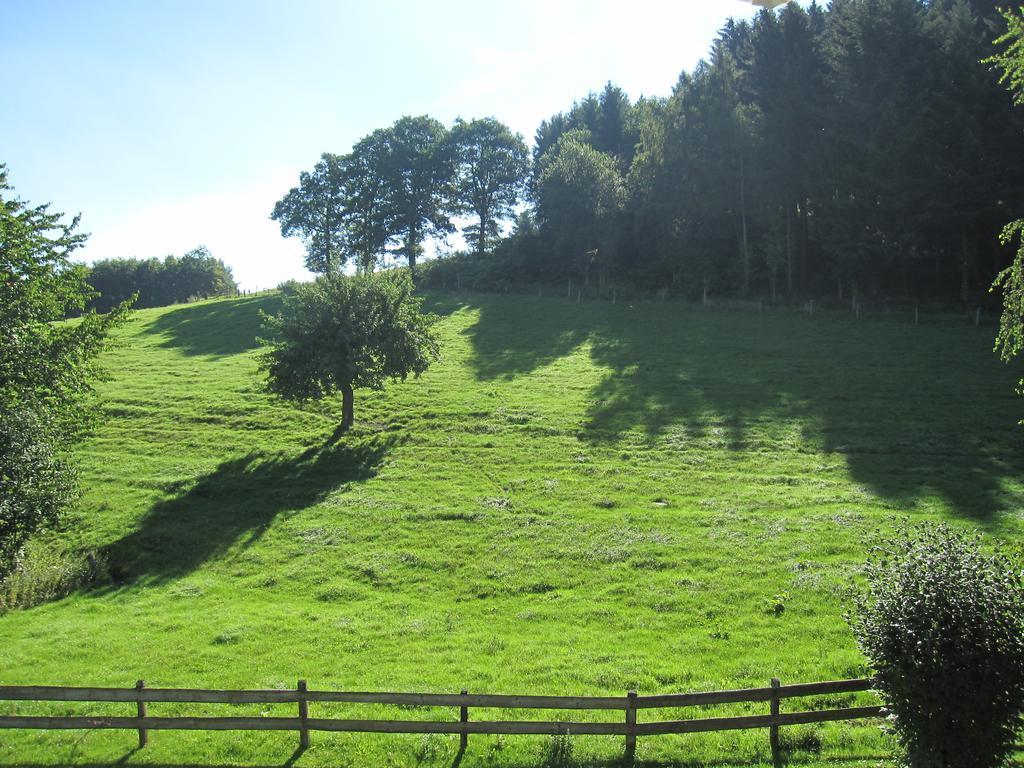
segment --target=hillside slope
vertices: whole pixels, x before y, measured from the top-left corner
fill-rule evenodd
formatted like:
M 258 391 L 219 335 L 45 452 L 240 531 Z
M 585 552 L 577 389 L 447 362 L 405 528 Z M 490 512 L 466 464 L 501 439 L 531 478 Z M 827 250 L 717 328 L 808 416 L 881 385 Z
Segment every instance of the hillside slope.
M 262 394 L 256 360 L 260 310 L 277 306 L 273 295 L 138 312 L 106 359 L 112 378 L 100 386 L 104 423 L 80 450 L 85 492 L 80 508 L 48 546 L 105 551 L 116 582 L 54 603 L 0 616 L 0 683 L 49 684 L 227 687 L 293 686 L 300 676 L 319 688 L 584 694 L 694 690 L 858 676 L 865 669 L 842 617 L 845 595 L 875 531 L 903 517 L 945 519 L 1019 540 L 1023 528 L 1024 454 L 1013 372 L 991 354 L 992 331 L 950 319 L 914 327 L 906 319 L 718 311 L 668 303 L 579 305 L 558 299 L 438 294 L 429 303 L 441 315 L 442 357 L 422 378 L 356 397 L 356 431 L 332 446 L 338 403 L 301 410 Z M 130 754 L 132 733 L 7 733 L 0 740 L 0 763 L 60 765 L 110 762 L 282 764 L 292 753 L 292 735 L 158 733 L 146 750 Z M 318 736 L 296 765 L 451 765 L 455 741 L 444 737 Z M 769 759 L 765 733 L 641 739 L 639 757 L 657 762 Z M 791 728 L 797 763 L 852 756 L 874 763 L 889 750 L 873 724 Z M 541 760 L 545 739 L 474 739 L 462 765 L 529 765 Z M 576 755 L 597 761 L 621 754 L 617 739 L 579 741 Z M 38 708 L 0 704 L 4 711 L 84 711 L 74 706 Z

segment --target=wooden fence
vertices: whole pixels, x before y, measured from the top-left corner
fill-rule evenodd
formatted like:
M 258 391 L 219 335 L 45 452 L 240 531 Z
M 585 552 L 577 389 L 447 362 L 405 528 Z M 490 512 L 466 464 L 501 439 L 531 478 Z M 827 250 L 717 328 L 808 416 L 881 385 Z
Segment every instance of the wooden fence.
M 137 729 L 140 747 L 147 745 L 149 730 L 251 731 L 256 730 L 298 731 L 300 748 L 308 747 L 310 731 L 460 735 L 460 749 L 465 749 L 469 734 L 624 735 L 627 758 L 634 756 L 637 737 L 657 735 L 768 728 L 773 755 L 779 752 L 779 727 L 790 725 L 877 717 L 884 713 L 880 706 L 868 706 L 781 712 L 781 702 L 787 699 L 858 692 L 870 689 L 873 681 L 862 679 L 783 685 L 775 678 L 769 687 L 680 694 L 639 695 L 633 690 L 622 696 L 554 696 L 471 694 L 464 690 L 460 694 L 311 691 L 301 679 L 295 690 L 222 690 L 147 688 L 142 680 L 133 688 L 106 688 L 27 686 L 0 686 L 0 700 L 39 702 L 121 702 L 135 705 L 135 716 L 0 716 L 0 729 Z M 323 719 L 309 717 L 309 703 L 334 703 L 453 708 L 458 710 L 458 720 Z M 149 716 L 146 706 L 151 703 L 298 705 L 295 717 L 176 717 Z M 470 708 L 513 710 L 527 709 L 589 711 L 622 711 L 625 716 L 618 722 L 571 722 L 560 720 L 470 720 Z M 637 715 L 643 711 L 758 702 L 768 702 L 768 714 L 688 719 L 641 721 Z

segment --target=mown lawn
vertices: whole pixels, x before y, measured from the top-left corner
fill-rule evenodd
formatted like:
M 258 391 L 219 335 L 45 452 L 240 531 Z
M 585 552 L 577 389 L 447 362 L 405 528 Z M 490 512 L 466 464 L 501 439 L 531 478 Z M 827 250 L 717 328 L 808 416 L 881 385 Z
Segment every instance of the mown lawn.
M 658 693 L 842 678 L 866 672 L 842 615 L 872 537 L 902 518 L 946 520 L 1019 543 L 1024 526 L 1024 441 L 1017 423 L 1024 409 L 1012 390 L 1021 372 L 1000 364 L 991 350 L 993 331 L 950 316 L 915 326 L 906 318 L 713 310 L 671 303 L 582 303 L 531 297 L 436 294 L 429 303 L 441 317 L 442 359 L 423 376 L 378 393 L 357 393 L 356 432 L 331 445 L 339 404 L 302 410 L 263 395 L 257 365 L 258 310 L 276 307 L 274 295 L 138 312 L 106 360 L 112 378 L 101 385 L 103 423 L 80 450 L 85 492 L 78 512 L 40 546 L 107 553 L 113 583 L 0 618 L 0 683 L 131 686 L 292 687 L 301 676 L 312 688 L 570 694 Z M 155 732 L 147 749 L 134 752 L 135 734 L 120 732 L 0 732 L 0 763 L 30 765 L 156 764 L 160 765 L 451 766 L 457 738 L 314 734 L 312 750 L 294 757 L 294 734 Z M 874 764 L 890 761 L 891 745 L 875 723 L 793 727 L 782 732 L 793 764 Z M 652 765 L 769 763 L 767 734 L 754 732 L 640 739 L 638 759 Z M 544 737 L 472 737 L 462 766 L 543 765 L 552 741 Z M 585 765 L 613 764 L 622 752 L 621 738 L 576 739 L 573 758 Z M 0 712 L 131 712 L 123 706 L 0 704 Z M 357 715 L 375 710 L 324 706 L 311 714 Z M 199 708 L 212 714 L 260 712 L 259 707 Z M 871 698 L 844 695 L 818 704 L 850 704 Z M 390 710 L 388 716 L 427 716 L 412 710 Z M 764 710 L 722 707 L 702 714 Z M 151 704 L 150 715 L 182 711 Z

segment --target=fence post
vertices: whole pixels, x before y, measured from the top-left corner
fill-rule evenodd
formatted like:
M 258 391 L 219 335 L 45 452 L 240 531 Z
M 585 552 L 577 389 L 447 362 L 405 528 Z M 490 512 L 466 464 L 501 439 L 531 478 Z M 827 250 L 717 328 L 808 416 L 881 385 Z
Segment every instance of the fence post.
M 632 763 L 635 757 L 636 747 L 636 703 L 637 693 L 634 689 L 627 692 L 627 699 L 625 711 L 626 729 L 626 738 L 625 751 L 627 763 Z
M 137 716 L 141 719 L 147 717 L 147 703 L 140 697 L 137 701 Z M 139 727 L 138 732 L 139 748 L 145 747 L 148 742 L 148 733 L 147 729 Z M 145 684 L 144 680 L 138 680 L 135 686 L 137 690 L 141 690 L 145 688 Z
M 770 701 L 770 713 L 773 718 L 780 714 L 780 699 L 779 694 L 780 680 L 777 678 L 772 678 L 771 683 L 772 693 Z M 778 765 L 779 757 L 779 726 L 773 722 L 770 728 L 770 743 L 773 761 Z
M 468 745 L 468 733 L 464 728 L 460 735 L 460 751 L 465 751 Z M 465 703 L 460 708 L 460 723 L 468 723 L 469 718 L 468 707 Z M 468 696 L 468 689 L 464 689 L 460 692 L 463 697 Z
M 306 680 L 300 679 L 297 684 L 298 696 L 298 709 L 300 724 L 300 741 L 299 746 L 300 750 L 304 750 L 308 748 L 310 744 L 308 725 L 308 702 L 305 695 L 307 688 L 307 684 Z

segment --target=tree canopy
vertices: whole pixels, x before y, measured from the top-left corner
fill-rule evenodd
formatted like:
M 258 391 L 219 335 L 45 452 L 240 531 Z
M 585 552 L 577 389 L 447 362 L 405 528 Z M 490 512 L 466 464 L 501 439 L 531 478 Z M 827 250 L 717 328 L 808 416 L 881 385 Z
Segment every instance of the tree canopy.
M 989 0 L 845 0 L 827 5 L 789 3 L 748 20 L 730 20 L 711 43 L 708 57 L 681 75 L 668 97 L 632 99 L 612 82 L 539 123 L 528 159 L 516 135 L 493 119 L 457 120 L 450 130 L 428 116 L 406 117 L 365 137 L 338 161 L 340 182 L 330 188 L 332 235 L 320 235 L 367 270 L 391 254 L 415 269 L 429 239 L 445 239 L 461 216 L 473 219 L 464 229 L 479 287 L 576 279 L 586 283 L 598 263 L 602 288 L 619 281 L 643 290 L 693 296 L 709 290 L 726 295 L 922 300 L 981 304 L 1007 256 L 997 234 L 1024 204 L 1024 113 L 1015 110 L 999 80 L 1020 91 L 1024 69 L 1019 63 L 1021 16 L 1014 11 L 1002 17 Z M 521 213 L 524 196 L 538 230 L 529 237 L 498 238 L 501 223 Z M 993 60 L 993 39 L 1009 24 L 1005 55 Z
M 86 282 L 98 293 L 89 303 L 89 307 L 104 312 L 135 296 L 134 306 L 138 308 L 165 306 L 194 299 L 234 295 L 238 289 L 230 268 L 222 260 L 215 258 L 205 246 L 200 245 L 180 257 L 169 255 L 163 259 L 104 259 L 92 263 L 86 270 Z
M 668 98 L 631 100 L 611 83 L 541 122 L 534 137 L 530 192 L 540 229 L 525 251 L 511 241 L 499 248 L 504 258 L 490 262 L 494 286 L 504 285 L 511 270 L 522 283 L 585 279 L 589 265 L 578 258 L 579 211 L 573 206 L 551 206 L 544 201 L 540 181 L 565 134 L 612 160 L 628 190 L 621 207 L 612 206 L 596 221 L 609 247 L 608 277 L 641 289 L 694 297 L 706 289 L 726 295 L 927 300 L 979 305 L 1006 256 L 997 234 L 1024 202 L 1024 115 L 1014 108 L 989 63 L 1002 18 L 990 1 L 846 0 L 827 6 L 791 4 L 726 24 L 710 46 L 708 58 L 682 74 Z M 1024 67 L 1004 69 L 1008 84 L 1024 82 Z M 477 285 L 487 286 L 488 261 L 480 260 Z
M 0 477 L 4 490 L 0 497 L 0 574 L 11 568 L 27 538 L 35 531 L 56 522 L 75 495 L 74 475 L 66 451 L 87 425 L 91 412 L 88 396 L 97 373 L 96 358 L 105 345 L 110 329 L 125 317 L 129 304 L 122 303 L 106 316 L 87 311 L 79 321 L 60 322 L 71 313 L 84 311 L 93 293 L 85 281 L 85 269 L 70 262 L 70 255 L 83 244 L 86 236 L 78 232 L 79 217 L 69 221 L 46 205 L 31 205 L 12 195 L 5 166 L 0 165 Z
M 342 157 L 325 152 L 310 172 L 300 172 L 299 185 L 288 192 L 274 207 L 271 218 L 279 223 L 283 237 L 299 237 L 306 248 L 305 266 L 311 273 L 324 274 L 340 271 L 347 258 L 347 242 L 343 225 L 345 217 L 344 177 Z
M 541 170 L 538 182 L 538 207 L 545 221 L 555 221 L 558 226 L 558 248 L 569 258 L 582 265 L 584 275 L 589 276 L 590 264 L 607 262 L 607 253 L 614 247 L 612 229 L 625 198 L 624 186 L 613 157 L 595 149 L 587 143 L 588 134 L 580 130 L 573 130 L 561 136 L 555 146 L 541 158 Z
M 477 221 L 465 228 L 466 238 L 473 242 L 476 253 L 483 254 L 500 236 L 499 222 L 510 218 L 524 191 L 528 170 L 528 151 L 523 138 L 495 119 L 487 118 L 470 121 L 457 120 L 450 134 L 456 176 L 453 191 L 456 212 L 474 216 Z
M 422 299 L 413 296 L 410 276 L 404 270 L 352 276 L 326 275 L 307 285 L 299 286 L 292 295 L 286 297 L 283 313 L 266 317 L 266 326 L 273 336 L 260 362 L 268 377 L 267 386 L 270 391 L 287 399 L 300 401 L 321 399 L 340 392 L 344 396 L 340 429 L 342 433 L 352 425 L 354 417 L 354 388 L 382 389 L 388 380 L 401 380 L 421 374 L 438 354 L 438 345 L 431 329 L 436 317 L 421 312 Z

